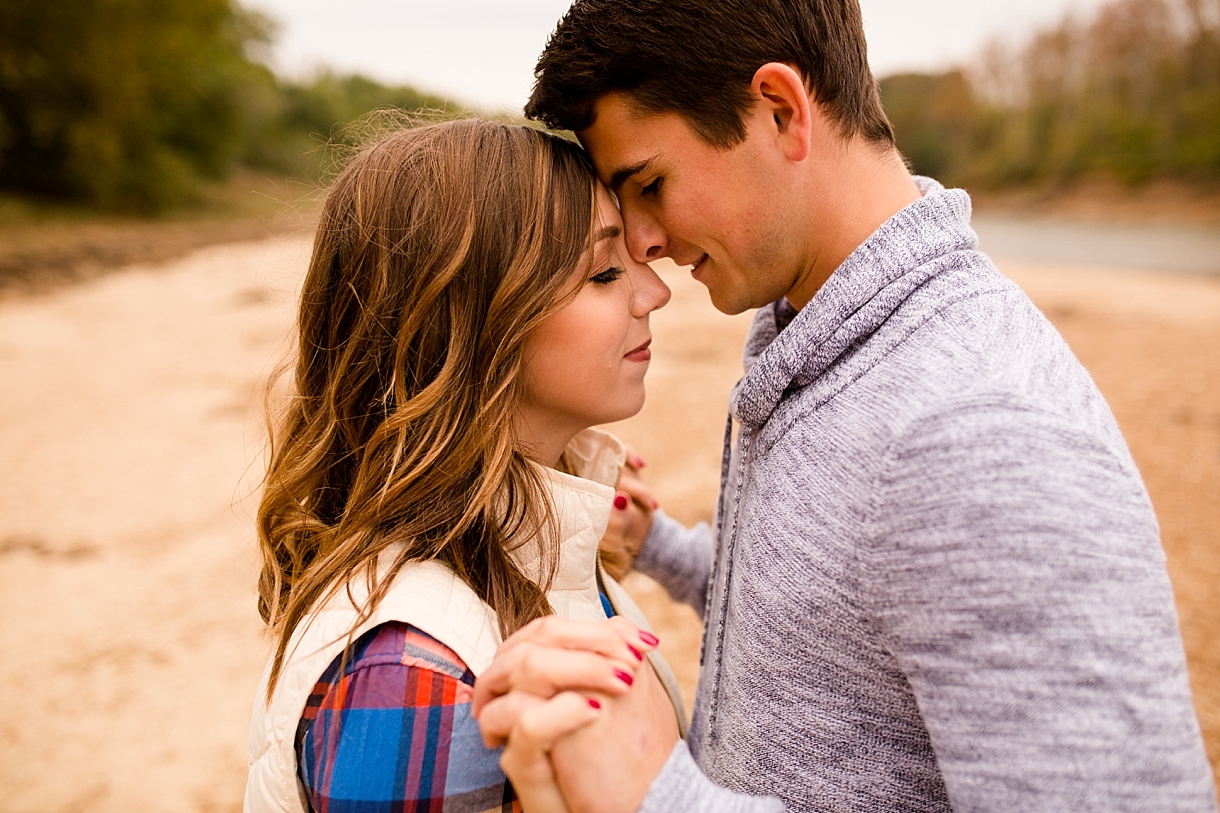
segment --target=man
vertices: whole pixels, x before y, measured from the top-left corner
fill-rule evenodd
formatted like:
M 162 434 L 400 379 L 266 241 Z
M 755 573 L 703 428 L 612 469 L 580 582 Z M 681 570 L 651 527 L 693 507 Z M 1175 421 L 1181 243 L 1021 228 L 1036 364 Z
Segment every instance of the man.
M 559 783 L 573 810 L 743 810 L 786 810 L 903 811 L 1215 811 L 1213 782 L 1191 700 L 1175 611 L 1151 504 L 1118 427 L 1088 375 L 1042 314 L 977 251 L 968 195 L 910 175 L 896 149 L 870 73 L 857 0 L 576 0 L 539 61 L 529 116 L 578 133 L 602 179 L 618 196 L 633 257 L 687 264 L 726 314 L 759 308 L 745 350 L 746 371 L 729 402 L 736 438 L 728 438 L 715 531 L 686 529 L 658 513 L 635 565 L 704 615 L 702 666 L 689 740 L 661 754 L 629 692 L 594 735 L 560 742 L 553 753 Z M 580 646 L 569 629 L 534 627 L 480 679 L 482 698 L 513 690 L 546 694 L 594 683 L 547 667 L 546 650 Z M 484 734 L 498 738 L 510 730 L 499 714 Z

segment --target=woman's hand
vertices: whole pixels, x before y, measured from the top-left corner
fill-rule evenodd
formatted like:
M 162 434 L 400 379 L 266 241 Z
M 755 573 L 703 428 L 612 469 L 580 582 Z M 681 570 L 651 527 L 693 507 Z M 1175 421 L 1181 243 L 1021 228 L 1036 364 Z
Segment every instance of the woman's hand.
M 601 562 L 611 577 L 619 581 L 632 570 L 634 562 L 644 544 L 650 529 L 654 512 L 659 506 L 639 472 L 644 466 L 644 460 L 628 446 L 626 464 L 622 471 L 617 485 L 614 506 L 611 512 L 606 531 L 600 543 Z
M 531 622 L 508 638 L 498 649 L 492 663 L 476 679 L 471 713 L 479 722 L 486 746 L 492 748 L 503 745 L 509 729 L 482 717 L 483 710 L 493 699 L 516 691 L 546 699 L 565 691 L 582 691 L 597 697 L 613 697 L 625 694 L 642 670 L 644 655 L 659 644 L 658 638 L 619 616 L 603 621 L 590 621 L 548 616 Z

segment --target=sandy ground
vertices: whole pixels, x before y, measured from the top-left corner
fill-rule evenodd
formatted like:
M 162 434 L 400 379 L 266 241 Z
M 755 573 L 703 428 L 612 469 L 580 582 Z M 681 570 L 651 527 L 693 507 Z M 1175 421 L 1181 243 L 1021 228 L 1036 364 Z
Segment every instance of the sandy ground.
M 282 356 L 309 241 L 301 237 L 207 249 L 168 265 L 137 268 L 38 296 L 0 299 L 0 648 L 0 813 L 68 813 L 72 811 L 237 811 L 244 782 L 245 736 L 252 695 L 265 654 L 252 593 L 256 560 L 250 519 L 263 448 L 260 384 Z M 1214 766 L 1220 765 L 1220 494 L 1220 279 L 1009 261 L 998 262 L 1055 321 L 1110 399 L 1143 471 L 1160 517 L 1202 722 L 1210 739 Z M 671 306 L 657 315 L 648 407 L 617 429 L 644 454 L 655 490 L 670 513 L 687 522 L 711 518 L 727 392 L 739 373 L 739 348 L 749 317 L 726 318 L 712 311 L 704 290 L 678 269 L 662 272 L 675 291 Z M 653 584 L 637 576 L 629 584 L 655 619 L 669 657 L 690 695 L 697 669 L 698 624 L 689 610 L 670 605 Z

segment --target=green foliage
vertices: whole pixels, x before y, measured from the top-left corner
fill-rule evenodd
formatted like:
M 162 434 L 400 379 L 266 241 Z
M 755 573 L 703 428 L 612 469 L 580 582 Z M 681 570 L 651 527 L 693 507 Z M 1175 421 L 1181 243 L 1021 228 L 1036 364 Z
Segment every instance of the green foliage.
M 1220 181 L 1220 0 L 1115 0 L 1085 24 L 1070 18 L 1038 34 L 1017 52 L 991 47 L 970 76 L 958 70 L 936 75 L 898 75 L 881 81 L 883 102 L 895 126 L 899 146 L 917 172 L 934 174 L 951 183 L 991 186 L 1068 181 L 1086 175 L 1105 175 L 1136 183 L 1155 177 L 1173 177 L 1196 181 Z
M 0 0 L 0 184 L 9 189 L 90 200 L 103 204 L 158 208 L 177 202 L 199 179 L 222 177 L 242 150 L 246 88 L 273 85 L 274 77 L 247 57 L 245 48 L 266 39 L 269 30 L 264 20 L 241 11 L 225 0 Z
M 440 97 L 420 92 L 408 86 L 386 86 L 360 75 L 341 75 L 324 71 L 307 82 L 280 84 L 272 118 L 264 123 L 252 139 L 246 158 L 248 164 L 275 170 L 300 178 L 316 178 L 328 161 L 327 145 L 345 140 L 346 128 L 375 110 L 419 111 L 424 110 L 455 114 L 461 111 L 452 102 Z
M 282 83 L 255 57 L 270 42 L 273 26 L 269 21 L 231 0 L 0 0 L 0 191 L 78 201 L 107 209 L 163 210 L 197 198 L 203 184 L 224 178 L 241 163 L 304 177 L 316 177 L 324 157 L 319 147 L 342 125 L 377 107 L 450 107 L 442 100 L 405 88 L 386 87 L 363 77 L 322 74 L 309 82 Z

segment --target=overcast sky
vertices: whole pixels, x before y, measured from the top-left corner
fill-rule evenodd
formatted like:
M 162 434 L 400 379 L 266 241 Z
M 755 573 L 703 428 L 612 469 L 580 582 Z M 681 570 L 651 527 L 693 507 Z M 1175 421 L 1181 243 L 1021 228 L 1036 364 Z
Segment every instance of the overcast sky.
M 406 83 L 484 107 L 519 111 L 528 96 L 535 59 L 571 0 L 247 0 L 247 4 L 267 13 L 282 24 L 274 53 L 276 69 L 300 77 L 321 66 L 365 73 L 387 83 Z M 1020 40 L 1037 26 L 1052 22 L 1069 12 L 1087 15 L 1105 2 L 1099 0 L 862 0 L 872 66 L 878 77 L 901 70 L 935 70 L 966 61 L 992 37 Z

